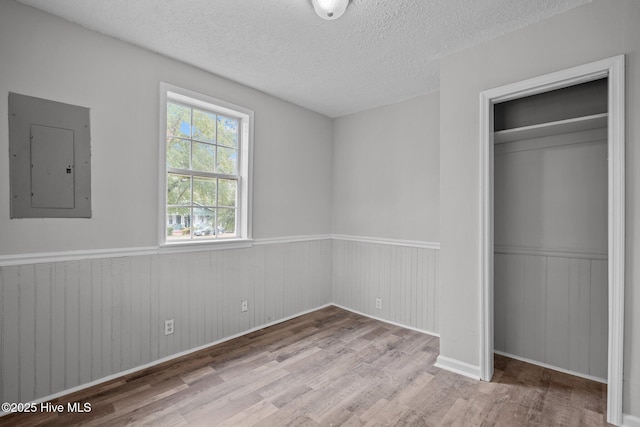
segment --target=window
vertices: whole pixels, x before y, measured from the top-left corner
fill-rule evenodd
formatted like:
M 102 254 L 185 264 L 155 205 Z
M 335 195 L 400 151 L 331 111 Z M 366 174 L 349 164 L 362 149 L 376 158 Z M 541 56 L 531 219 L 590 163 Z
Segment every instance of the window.
M 162 84 L 161 93 L 161 158 L 162 218 L 161 243 L 170 244 L 174 243 L 215 242 L 245 240 L 250 238 L 250 150 L 253 113 L 241 107 L 170 85 Z

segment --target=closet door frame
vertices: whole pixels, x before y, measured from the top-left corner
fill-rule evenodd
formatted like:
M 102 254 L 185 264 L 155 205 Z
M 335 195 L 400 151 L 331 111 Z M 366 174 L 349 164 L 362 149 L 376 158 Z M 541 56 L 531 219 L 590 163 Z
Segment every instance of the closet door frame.
M 480 138 L 481 160 L 479 181 L 480 185 L 480 219 L 481 223 L 480 248 L 480 378 L 489 382 L 493 376 L 494 344 L 494 183 L 494 127 L 493 104 L 520 98 L 603 78 L 608 78 L 608 139 L 607 144 L 608 164 L 608 366 L 607 421 L 615 425 L 622 424 L 624 328 L 625 238 L 625 93 L 624 54 L 481 92 L 480 97 Z

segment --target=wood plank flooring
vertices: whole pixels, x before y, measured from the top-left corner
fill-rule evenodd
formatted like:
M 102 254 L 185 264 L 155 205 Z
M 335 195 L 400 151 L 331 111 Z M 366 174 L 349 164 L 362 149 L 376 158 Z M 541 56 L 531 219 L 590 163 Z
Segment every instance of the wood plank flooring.
M 329 307 L 172 361 L 61 398 L 50 403 L 66 405 L 70 402 L 91 403 L 91 412 L 72 414 L 13 414 L 0 418 L 0 425 L 15 426 L 130 425 L 177 426 L 185 425 L 256 426 L 470 426 L 493 425 L 510 426 L 531 425 L 604 426 L 607 386 L 496 355 L 494 380 L 490 383 L 476 381 L 433 367 L 440 348 L 438 338 L 387 324 L 334 307 Z

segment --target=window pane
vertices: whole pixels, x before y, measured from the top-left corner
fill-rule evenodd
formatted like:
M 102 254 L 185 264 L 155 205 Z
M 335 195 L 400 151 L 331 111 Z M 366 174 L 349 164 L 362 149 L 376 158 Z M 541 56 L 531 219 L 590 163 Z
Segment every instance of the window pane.
M 167 103 L 167 136 L 175 136 L 187 138 L 191 138 L 191 110 L 190 108 L 171 103 Z
M 193 184 L 193 193 L 194 205 L 205 206 L 216 206 L 216 179 L 212 178 L 194 177 Z
M 218 227 L 219 237 L 229 237 L 236 236 L 236 209 L 219 208 L 217 211 Z
M 190 238 L 189 230 L 190 222 L 190 208 L 186 207 L 179 207 L 175 208 L 167 208 L 167 240 L 182 240 Z
M 250 207 L 243 189 L 240 185 L 246 166 L 243 162 L 250 154 L 244 144 L 250 135 L 243 133 L 250 127 L 249 116 L 240 108 L 236 111 L 228 109 L 229 105 L 217 106 L 215 100 L 203 96 L 192 100 L 187 93 L 167 91 L 164 105 L 166 122 L 165 147 L 166 203 L 164 224 L 166 231 L 164 242 L 187 244 L 205 240 L 213 242 L 222 238 L 243 238 L 247 225 L 242 222 L 246 215 L 240 210 Z M 225 111 L 222 116 L 216 111 Z
M 193 157 L 192 161 L 193 167 L 192 169 L 198 171 L 210 172 L 214 172 L 215 160 L 215 146 L 213 145 L 195 142 L 193 142 Z
M 224 179 L 218 179 L 218 191 L 219 193 L 218 206 L 235 207 L 237 198 L 237 181 Z
M 191 181 L 189 176 L 178 175 L 169 173 L 167 181 L 167 205 L 191 205 Z
M 193 238 L 205 238 L 208 236 L 210 237 L 215 235 L 215 210 L 203 210 L 199 208 L 194 208 L 195 223 L 193 227 Z
M 193 111 L 193 139 L 206 142 L 214 143 L 216 134 L 216 114 L 195 109 Z
M 222 116 L 218 116 L 218 144 L 233 147 L 238 147 L 238 130 L 239 120 Z
M 167 166 L 171 168 L 189 169 L 190 147 L 190 142 L 185 140 L 174 138 L 170 138 L 167 142 Z
M 237 175 L 237 150 L 235 149 L 221 147 L 217 147 L 217 172 L 227 174 L 233 175 Z

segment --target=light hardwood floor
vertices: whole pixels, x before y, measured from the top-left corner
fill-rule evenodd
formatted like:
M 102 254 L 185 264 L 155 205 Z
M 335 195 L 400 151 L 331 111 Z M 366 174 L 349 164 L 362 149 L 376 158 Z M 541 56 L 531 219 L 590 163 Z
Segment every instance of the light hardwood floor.
M 50 425 L 126 425 L 321 426 L 422 426 L 539 425 L 596 426 L 605 425 L 606 389 L 604 385 L 496 355 L 494 380 L 490 383 L 476 381 L 433 367 L 440 348 L 438 338 L 387 324 L 334 307 L 328 307 L 172 361 L 64 397 L 51 403 L 88 402 L 93 407 L 90 413 L 57 415 L 47 414 L 14 414 L 0 418 L 0 425 L 23 426 Z

